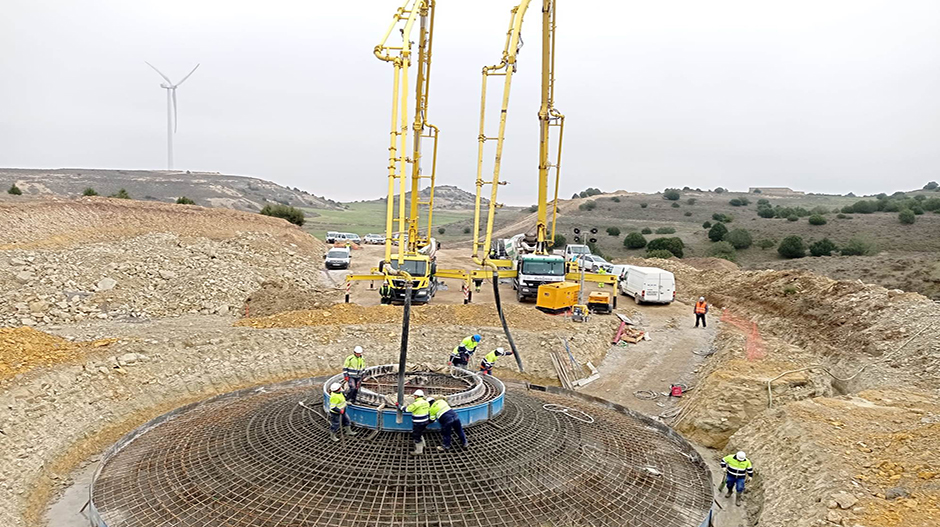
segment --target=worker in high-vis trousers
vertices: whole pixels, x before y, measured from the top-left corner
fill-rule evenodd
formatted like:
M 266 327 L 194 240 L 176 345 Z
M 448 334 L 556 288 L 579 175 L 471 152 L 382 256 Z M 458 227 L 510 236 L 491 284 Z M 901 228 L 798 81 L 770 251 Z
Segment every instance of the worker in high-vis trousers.
M 730 498 L 734 490 L 737 490 L 736 505 L 741 505 L 745 488 L 745 478 L 753 478 L 754 472 L 751 461 L 746 456 L 745 452 L 740 451 L 733 455 L 729 454 L 721 460 L 721 467 L 726 470 L 726 479 L 725 484 L 727 488 L 726 498 Z
M 331 439 L 335 442 L 340 440 L 338 433 L 341 427 L 345 427 L 345 433 L 349 436 L 354 436 L 358 433 L 352 430 L 350 418 L 345 414 L 347 402 L 343 393 L 341 384 L 337 382 L 331 385 L 330 390 L 329 406 L 331 427 L 330 428 Z
M 430 404 L 425 398 L 423 390 L 419 389 L 414 392 L 415 401 L 405 408 L 405 411 L 412 414 L 414 449 L 410 455 L 422 455 L 425 444 L 423 435 L 425 430 L 430 423 L 429 420 Z
M 487 354 L 482 360 L 480 366 L 481 374 L 492 375 L 492 368 L 494 367 L 498 357 L 503 356 L 511 355 L 513 351 L 506 351 L 500 347 Z
M 348 387 L 347 396 L 348 402 L 355 403 L 356 399 L 361 383 L 363 371 L 365 367 L 365 363 L 362 357 L 363 349 L 361 346 L 355 346 L 353 354 L 349 355 L 345 360 L 343 368 L 343 375 Z
M 701 321 L 703 328 L 707 327 L 705 315 L 707 314 L 708 310 L 708 305 L 704 297 L 700 297 L 696 303 L 694 307 L 694 313 L 696 318 L 695 327 L 699 327 L 699 321 Z
M 464 338 L 459 345 L 454 348 L 448 360 L 448 364 L 458 367 L 466 367 L 477 346 L 478 346 L 482 339 L 481 335 L 476 334 L 465 338 Z
M 436 420 L 440 422 L 443 446 L 438 446 L 436 450 L 443 451 L 449 451 L 452 439 L 452 435 L 455 431 L 463 447 L 467 447 L 468 443 L 460 420 L 457 412 L 451 409 L 444 397 L 437 399 L 429 397 L 427 401 L 431 403 L 429 414 L 431 422 Z

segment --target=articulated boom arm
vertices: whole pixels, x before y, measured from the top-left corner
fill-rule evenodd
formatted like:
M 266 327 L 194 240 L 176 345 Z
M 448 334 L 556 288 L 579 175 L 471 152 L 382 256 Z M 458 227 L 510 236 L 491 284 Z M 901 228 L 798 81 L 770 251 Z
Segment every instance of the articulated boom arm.
M 427 121 L 429 88 L 435 0 L 406 0 L 396 12 L 391 23 L 380 44 L 375 47 L 374 53 L 379 59 L 391 63 L 394 69 L 393 78 L 391 127 L 389 144 L 388 185 L 386 220 L 386 239 L 384 261 L 391 261 L 394 226 L 396 222 L 401 248 L 397 257 L 400 265 L 407 254 L 415 254 L 430 242 L 437 150 L 438 128 Z M 408 108 L 409 70 L 412 64 L 412 49 L 411 34 L 416 22 L 419 26 L 416 87 L 414 120 L 411 126 L 413 141 L 411 156 L 407 156 L 409 127 Z M 421 147 L 423 138 L 431 139 L 433 146 L 430 175 L 426 176 L 421 173 Z M 430 179 L 430 199 L 424 203 L 419 199 L 420 179 Z M 420 205 L 428 205 L 427 232 L 423 235 L 419 234 Z M 396 29 L 400 30 L 403 43 L 399 46 L 389 45 L 389 39 Z M 406 191 L 411 191 L 411 203 L 406 212 Z M 396 216 L 394 204 L 397 195 L 398 209 Z M 405 183 L 409 175 L 411 180 L 410 186 Z
M 558 188 L 559 184 L 564 120 L 564 116 L 554 108 L 555 59 L 556 11 L 557 0 L 543 0 L 542 17 L 542 64 L 541 87 L 541 103 L 539 112 L 540 132 L 539 175 L 538 183 L 539 193 L 537 224 L 537 242 L 536 253 L 541 254 L 548 254 L 554 238 L 557 213 Z M 547 226 L 547 206 L 548 172 L 553 166 L 555 170 L 554 197 L 552 201 L 552 219 L 550 235 Z M 550 128 L 558 127 L 557 159 L 553 165 L 549 163 Z

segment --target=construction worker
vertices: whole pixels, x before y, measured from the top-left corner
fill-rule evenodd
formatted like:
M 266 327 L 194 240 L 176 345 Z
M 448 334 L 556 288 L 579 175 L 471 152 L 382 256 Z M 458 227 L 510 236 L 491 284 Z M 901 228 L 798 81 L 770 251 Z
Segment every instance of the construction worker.
M 381 299 L 381 304 L 391 304 L 392 298 L 392 289 L 387 281 L 383 281 L 382 285 L 379 290 L 380 295 Z
M 431 422 L 439 420 L 441 428 L 443 445 L 437 447 L 437 451 L 448 451 L 451 445 L 452 433 L 455 432 L 460 440 L 463 447 L 467 447 L 468 443 L 459 417 L 456 412 L 450 408 L 445 398 L 436 399 L 430 396 L 427 401 L 431 403 L 429 414 Z
M 425 444 L 423 434 L 429 423 L 430 403 L 424 399 L 425 394 L 420 388 L 414 392 L 415 401 L 404 409 L 412 414 L 414 449 L 410 455 L 422 455 Z
M 487 354 L 481 361 L 480 368 L 482 374 L 492 375 L 492 369 L 496 362 L 498 357 L 502 356 L 511 355 L 513 351 L 506 351 L 500 347 Z
M 340 440 L 338 434 L 340 430 L 341 426 L 345 427 L 345 433 L 349 436 L 354 436 L 358 433 L 352 430 L 351 421 L 345 414 L 347 404 L 346 399 L 343 393 L 341 384 L 337 382 L 332 384 L 330 388 L 330 394 L 329 405 L 331 426 L 330 428 L 331 440 L 335 442 Z
M 725 483 L 727 488 L 726 498 L 730 498 L 734 490 L 737 489 L 736 505 L 741 505 L 743 499 L 742 495 L 745 490 L 745 481 L 746 477 L 753 477 L 754 473 L 753 467 L 751 461 L 747 459 L 745 452 L 740 451 L 733 455 L 729 454 L 722 459 L 720 464 L 726 471 L 726 479 Z
M 603 275 L 607 274 L 607 270 L 604 267 L 600 267 L 596 270 L 596 274 Z M 604 283 L 602 282 L 598 282 L 598 288 L 602 288 L 604 287 Z
M 707 327 L 705 315 L 707 314 L 708 310 L 708 305 L 705 300 L 703 296 L 699 298 L 694 307 L 694 312 L 696 319 L 695 328 L 699 327 L 699 321 L 701 321 L 703 328 Z
M 460 344 L 456 347 L 454 349 L 448 361 L 448 364 L 458 367 L 466 367 L 475 349 L 482 339 L 481 335 L 475 334 L 476 335 L 469 336 L 462 340 Z
M 362 374 L 365 367 L 364 359 L 362 358 L 363 348 L 360 346 L 355 346 L 353 354 L 349 355 L 345 360 L 343 368 L 344 379 L 348 387 L 347 395 L 349 403 L 355 403 L 359 388 L 361 384 Z

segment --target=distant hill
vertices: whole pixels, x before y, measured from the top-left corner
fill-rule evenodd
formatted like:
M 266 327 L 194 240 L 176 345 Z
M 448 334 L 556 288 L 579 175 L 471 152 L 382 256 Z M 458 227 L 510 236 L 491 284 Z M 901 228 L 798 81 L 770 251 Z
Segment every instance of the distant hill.
M 434 202 L 434 206 L 435 210 L 455 210 L 470 209 L 474 208 L 475 194 L 466 191 L 452 185 L 443 185 L 435 187 Z M 419 191 L 419 196 L 421 201 L 427 201 L 430 196 L 430 186 Z M 488 205 L 490 200 L 481 197 L 481 204 Z M 410 192 L 406 192 L 406 205 L 410 203 Z M 387 200 L 383 197 L 370 202 L 379 202 L 383 203 Z
M 322 209 L 334 209 L 343 208 L 341 204 L 332 200 L 314 195 L 300 189 L 284 187 L 263 179 L 199 172 L 74 169 L 0 169 L 0 186 L 7 188 L 14 182 L 25 195 L 40 197 L 62 196 L 67 197 L 80 196 L 86 188 L 93 188 L 100 196 L 108 196 L 123 188 L 135 199 L 165 202 L 172 202 L 183 195 L 191 199 L 199 205 L 257 212 L 268 203 L 279 203 L 299 207 Z

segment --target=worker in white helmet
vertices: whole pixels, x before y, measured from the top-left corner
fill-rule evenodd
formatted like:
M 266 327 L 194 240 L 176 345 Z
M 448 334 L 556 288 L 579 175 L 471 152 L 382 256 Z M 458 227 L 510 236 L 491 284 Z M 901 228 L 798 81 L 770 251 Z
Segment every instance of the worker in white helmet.
M 346 358 L 344 363 L 343 370 L 344 378 L 348 387 L 347 396 L 349 403 L 355 403 L 356 399 L 361 383 L 363 371 L 365 367 L 364 359 L 362 358 L 363 350 L 362 346 L 356 346 L 353 353 Z
M 346 408 L 347 404 L 346 399 L 342 391 L 342 387 L 340 383 L 334 382 L 330 387 L 329 407 L 331 426 L 330 428 L 331 438 L 335 443 L 340 440 L 338 434 L 340 430 L 341 426 L 345 427 L 345 433 L 349 436 L 354 436 L 358 433 L 352 430 L 351 422 L 349 418 L 346 414 Z
M 510 351 L 505 351 L 503 348 L 499 347 L 487 354 L 482 360 L 480 366 L 480 373 L 486 375 L 492 375 L 492 368 L 494 367 L 498 357 L 510 355 L 514 352 Z
M 736 505 L 741 505 L 745 488 L 745 478 L 752 478 L 754 474 L 754 470 L 751 462 L 743 451 L 739 451 L 733 455 L 729 454 L 721 460 L 721 467 L 726 470 L 726 479 L 725 484 L 727 488 L 726 498 L 730 498 L 734 490 L 737 490 Z
M 410 455 L 422 455 L 425 444 L 423 435 L 425 430 L 430 423 L 429 418 L 430 404 L 425 398 L 424 390 L 418 389 L 413 394 L 415 398 L 414 402 L 406 407 L 404 411 L 412 413 L 414 449 Z

